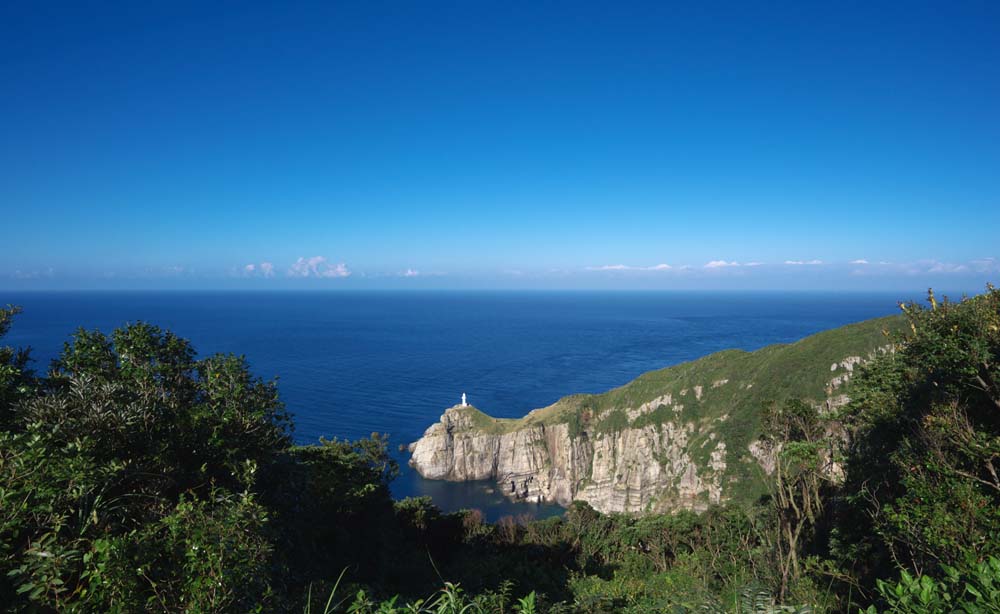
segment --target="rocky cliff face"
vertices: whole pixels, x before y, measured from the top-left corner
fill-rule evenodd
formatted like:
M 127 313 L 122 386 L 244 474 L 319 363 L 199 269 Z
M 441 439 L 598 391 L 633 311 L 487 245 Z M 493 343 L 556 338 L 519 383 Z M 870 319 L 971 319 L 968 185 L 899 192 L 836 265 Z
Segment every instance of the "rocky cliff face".
M 682 508 L 701 509 L 722 499 L 721 478 L 725 469 L 725 442 L 712 442 L 709 464 L 701 466 L 692 461 L 688 448 L 691 426 L 678 428 L 672 422 L 606 433 L 581 433 L 571 438 L 568 424 L 541 424 L 506 432 L 485 432 L 474 424 L 473 409 L 456 406 L 446 410 L 440 421 L 428 428 L 421 439 L 411 445 L 411 465 L 425 478 L 460 481 L 471 480 L 493 480 L 504 494 L 512 499 L 551 502 L 567 505 L 574 500 L 583 500 L 600 511 L 649 512 Z
M 889 349 L 882 331 L 894 321 L 882 318 L 822 333 L 787 346 L 771 346 L 755 352 L 725 352 L 645 375 L 626 386 L 604 394 L 567 397 L 550 407 L 536 410 L 519 420 L 496 420 L 470 406 L 452 406 L 410 448 L 410 464 L 425 478 L 458 481 L 491 480 L 509 499 L 567 504 L 578 499 L 603 512 L 652 513 L 684 509 L 701 510 L 731 498 L 736 490 L 749 493 L 747 483 L 763 484 L 763 477 L 774 470 L 774 453 L 759 441 L 759 411 L 763 403 L 797 396 L 829 411 L 847 402 L 847 386 L 856 366 Z

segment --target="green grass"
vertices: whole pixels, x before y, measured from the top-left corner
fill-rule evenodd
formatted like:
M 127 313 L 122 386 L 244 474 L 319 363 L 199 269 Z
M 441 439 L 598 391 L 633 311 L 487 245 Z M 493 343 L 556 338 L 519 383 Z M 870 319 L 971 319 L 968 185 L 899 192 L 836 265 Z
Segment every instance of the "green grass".
M 516 419 L 494 418 L 486 414 L 474 406 L 469 405 L 464 407 L 455 407 L 451 411 L 459 413 L 471 419 L 471 423 L 474 429 L 483 433 L 496 434 L 500 434 L 512 431 L 522 426 L 523 419 Z
M 849 325 L 807 337 L 795 343 L 771 345 L 756 351 L 726 350 L 692 361 L 645 373 L 624 386 L 597 395 L 583 394 L 570 395 L 545 408 L 538 409 L 519 419 L 496 419 L 471 406 L 461 409 L 471 417 L 476 428 L 489 432 L 506 432 L 534 425 L 566 423 L 576 416 L 585 425 L 600 430 L 602 424 L 609 428 L 621 428 L 624 424 L 620 418 L 589 423 L 604 410 L 633 408 L 668 393 L 672 394 L 674 402 L 683 404 L 682 420 L 712 422 L 721 416 L 746 407 L 759 408 L 763 403 L 798 398 L 819 402 L 826 398 L 826 384 L 836 375 L 844 373 L 843 368 L 831 373 L 830 365 L 849 356 L 865 356 L 888 343 L 882 331 L 898 329 L 903 323 L 899 316 L 890 316 Z M 632 422 L 631 426 L 674 420 L 677 414 L 669 407 L 661 407 L 652 413 L 641 416 Z M 703 386 L 701 400 L 696 399 L 694 387 Z M 713 388 L 712 383 L 728 379 L 726 384 Z

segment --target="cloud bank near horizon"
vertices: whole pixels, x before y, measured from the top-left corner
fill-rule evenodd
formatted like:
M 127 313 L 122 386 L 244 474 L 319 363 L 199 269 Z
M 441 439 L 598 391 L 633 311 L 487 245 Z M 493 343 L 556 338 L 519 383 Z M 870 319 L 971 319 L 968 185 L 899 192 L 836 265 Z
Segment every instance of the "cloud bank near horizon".
M 903 283 L 919 278 L 934 279 L 980 279 L 991 282 L 990 276 L 1000 276 L 1000 260 L 992 256 L 962 261 L 945 261 L 930 258 L 903 262 L 858 258 L 842 261 L 826 261 L 819 259 L 790 259 L 771 262 L 716 259 L 699 264 L 610 264 L 536 270 L 526 267 L 495 270 L 459 270 L 447 272 L 408 266 L 386 270 L 358 270 L 344 262 L 337 262 L 321 255 L 297 257 L 283 265 L 268 259 L 212 270 L 180 265 L 103 272 L 89 276 L 71 271 L 62 271 L 52 268 L 0 270 L 0 282 L 6 280 L 10 287 L 55 287 L 69 285 L 75 280 L 101 281 L 127 286 L 129 282 L 188 282 L 205 285 L 228 280 L 242 283 L 265 284 L 285 287 L 298 284 L 349 284 L 353 287 L 391 283 L 393 279 L 418 284 L 434 283 L 440 286 L 454 280 L 457 287 L 495 280 L 512 280 L 534 287 L 542 287 L 550 281 L 554 287 L 586 286 L 595 280 L 625 287 L 632 281 L 646 287 L 670 287 L 672 282 L 693 282 L 716 283 L 723 287 L 728 280 L 790 288 L 819 279 L 826 280 L 831 287 L 841 285 L 848 287 L 860 280 L 899 280 Z
M 684 265 L 631 266 L 622 264 L 584 267 L 582 271 L 591 272 L 617 273 L 644 271 L 660 271 L 685 274 L 689 275 L 698 271 L 715 273 L 727 270 L 732 271 L 748 269 L 758 269 L 762 271 L 792 271 L 796 269 L 823 269 L 829 271 L 846 271 L 853 275 L 898 275 L 911 276 L 925 274 L 1000 273 L 1000 261 L 993 257 L 975 259 L 964 262 L 948 262 L 928 258 L 909 262 L 894 262 L 883 260 L 875 263 L 863 258 L 859 258 L 845 262 L 827 262 L 818 259 L 804 260 L 785 260 L 780 263 L 772 263 L 753 261 L 744 263 L 734 260 L 711 260 L 700 266 Z

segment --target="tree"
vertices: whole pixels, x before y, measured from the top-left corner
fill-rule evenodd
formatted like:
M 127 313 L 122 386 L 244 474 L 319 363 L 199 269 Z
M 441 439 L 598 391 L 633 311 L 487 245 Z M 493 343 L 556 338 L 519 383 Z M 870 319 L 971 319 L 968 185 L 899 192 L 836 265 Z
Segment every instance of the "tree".
M 770 482 L 771 498 L 778 521 L 776 547 L 780 568 L 779 599 L 783 600 L 791 583 L 800 577 L 801 569 L 799 553 L 805 536 L 815 525 L 824 508 L 823 488 L 831 482 L 833 457 L 826 421 L 821 417 L 818 408 L 800 400 L 793 399 L 781 404 L 770 405 L 763 414 L 764 444 L 775 458 L 773 478 Z
M 0 600 L 15 610 L 136 612 L 152 610 L 171 611 L 180 603 L 189 611 L 245 611 L 266 603 L 271 552 L 266 510 L 257 502 L 258 470 L 270 468 L 289 447 L 288 419 L 274 385 L 252 376 L 243 357 L 216 355 L 198 361 L 189 342 L 142 322 L 117 329 L 110 338 L 99 332 L 79 331 L 36 390 L 24 389 L 19 354 L 3 353 L 5 399 L 9 420 L 0 433 Z M 0 319 L 0 331 L 5 333 L 11 310 Z
M 17 349 L 5 346 L 0 346 L 0 429 L 6 429 L 12 424 L 13 418 L 12 412 L 15 405 L 30 393 L 33 382 L 32 374 L 27 367 L 30 361 L 30 349 Z M 9 305 L 4 308 L 0 308 L 0 340 L 4 337 L 9 330 L 15 316 L 22 311 L 19 307 Z
M 843 559 L 858 564 L 858 572 L 870 587 L 875 577 L 894 567 L 916 574 L 939 572 L 945 565 L 968 569 L 971 563 L 1000 553 L 1000 312 L 1000 291 L 990 286 L 985 294 L 957 302 L 940 301 L 930 292 L 927 309 L 915 304 L 902 305 L 910 329 L 893 339 L 894 350 L 861 370 L 854 384 L 854 396 L 845 413 L 855 434 L 848 452 L 844 503 L 839 511 L 835 547 Z

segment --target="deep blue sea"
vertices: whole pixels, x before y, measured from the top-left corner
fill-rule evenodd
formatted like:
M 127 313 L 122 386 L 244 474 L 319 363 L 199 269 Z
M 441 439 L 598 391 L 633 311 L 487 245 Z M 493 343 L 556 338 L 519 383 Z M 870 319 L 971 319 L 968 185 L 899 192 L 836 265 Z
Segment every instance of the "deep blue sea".
M 673 292 L 448 292 L 290 292 L 0 292 L 0 304 L 13 303 L 24 307 L 4 345 L 30 345 L 41 371 L 77 327 L 106 330 L 140 319 L 167 328 L 192 341 L 201 355 L 219 352 L 245 354 L 257 374 L 267 379 L 277 376 L 282 398 L 295 417 L 295 439 L 301 443 L 315 442 L 320 436 L 358 438 L 374 432 L 390 433 L 393 445 L 411 443 L 466 391 L 470 403 L 496 417 L 517 417 L 570 393 L 603 391 L 623 384 L 646 371 L 691 360 L 728 347 L 752 350 L 773 343 L 788 342 L 843 324 L 898 312 L 897 301 L 923 298 L 888 294 Z M 403 472 L 392 488 L 397 497 L 429 495 L 445 510 L 478 506 L 492 519 L 506 513 L 545 515 L 558 512 L 558 508 L 508 503 L 481 484 L 454 484 L 423 480 L 406 466 L 406 453 L 398 453 Z

